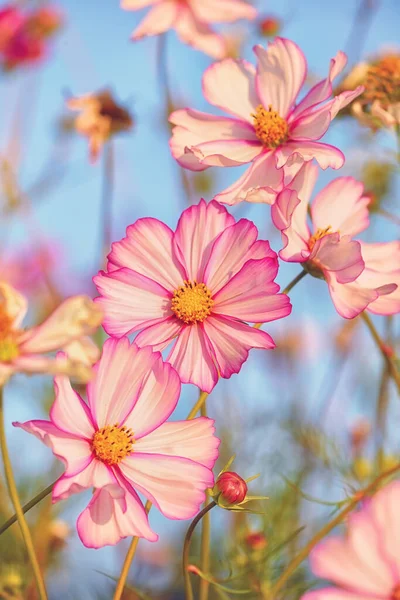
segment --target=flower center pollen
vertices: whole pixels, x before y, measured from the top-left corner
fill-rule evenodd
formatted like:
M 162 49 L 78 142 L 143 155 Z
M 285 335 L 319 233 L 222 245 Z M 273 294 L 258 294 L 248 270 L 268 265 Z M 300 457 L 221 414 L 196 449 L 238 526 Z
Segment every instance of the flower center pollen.
M 211 293 L 204 283 L 198 283 L 195 281 L 184 281 L 183 285 L 174 291 L 171 303 L 171 310 L 180 320 L 187 324 L 193 324 L 197 322 L 203 322 L 210 314 L 214 302 L 211 297 Z
M 318 229 L 310 238 L 308 242 L 309 249 L 312 250 L 318 240 L 331 233 L 333 233 L 331 230 L 331 226 L 329 226 L 324 229 Z
M 285 119 L 280 116 L 277 112 L 273 110 L 271 104 L 266 110 L 261 104 L 257 106 L 255 113 L 251 114 L 254 120 L 254 125 L 256 136 L 266 148 L 276 148 L 287 140 L 288 136 L 288 125 Z
M 0 305 L 0 362 L 9 362 L 18 357 L 19 353 L 18 345 L 15 339 L 15 331 L 13 331 L 13 320 L 7 313 L 2 305 Z
M 133 445 L 134 443 L 133 432 L 125 427 L 126 426 L 120 427 L 116 424 L 112 426 L 107 426 L 95 432 L 91 445 L 94 453 L 98 459 L 110 466 L 115 465 L 122 461 L 126 456 L 132 452 Z
M 364 83 L 365 87 L 363 98 L 368 102 L 379 101 L 384 108 L 388 108 L 392 104 L 400 101 L 400 56 L 396 55 L 389 55 L 383 57 L 374 64 L 370 66 Z

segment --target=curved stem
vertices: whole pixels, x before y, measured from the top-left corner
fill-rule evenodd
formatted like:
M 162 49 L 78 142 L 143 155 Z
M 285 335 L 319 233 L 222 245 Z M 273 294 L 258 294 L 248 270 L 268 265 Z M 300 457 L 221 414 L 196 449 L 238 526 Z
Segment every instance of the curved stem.
M 188 415 L 187 420 L 192 420 L 197 414 L 201 409 L 205 402 L 209 394 L 206 392 L 199 391 L 201 392 L 197 401 L 191 410 Z
M 202 525 L 201 540 L 200 563 L 202 572 L 208 573 L 210 569 L 210 550 L 211 524 L 210 515 L 208 511 L 203 515 Z M 205 579 L 200 579 L 199 600 L 208 600 L 209 582 Z M 207 417 L 206 401 L 205 401 L 200 410 L 202 417 Z M 210 495 L 209 490 L 206 490 L 205 509 L 210 501 Z
M 109 140 L 104 149 L 104 162 L 102 198 L 102 204 L 101 208 L 102 214 L 102 262 L 110 251 L 112 238 L 112 209 L 114 174 L 114 155 L 112 141 Z
M 396 385 L 398 393 L 400 394 L 400 374 L 393 359 L 386 350 L 385 345 L 381 338 L 372 321 L 369 315 L 364 311 L 361 315 L 368 328 L 384 359 L 386 363 L 389 373 L 394 381 Z
M 25 519 L 21 504 L 19 499 L 18 492 L 14 478 L 6 441 L 4 422 L 3 388 L 0 388 L 0 444 L 4 467 L 5 477 L 10 498 L 14 507 L 17 517 L 21 532 L 32 568 L 38 591 L 40 600 L 47 600 L 47 595 L 44 582 L 36 555 L 31 535 Z
M 22 510 L 24 514 L 27 512 L 37 504 L 48 495 L 52 492 L 53 487 L 56 482 L 54 482 L 48 486 L 22 507 Z M 11 518 L 6 521 L 0 528 L 0 535 L 4 533 L 9 527 L 15 523 L 18 519 L 15 513 Z
M 302 280 L 307 274 L 307 271 L 303 270 L 284 288 L 285 289 L 281 292 L 284 294 L 288 294 L 298 282 Z
M 193 592 L 190 579 L 190 574 L 188 570 L 189 562 L 189 556 L 191 539 L 194 531 L 197 525 L 200 521 L 216 504 L 213 500 L 197 515 L 190 525 L 186 534 L 183 549 L 182 566 L 185 585 L 185 596 L 186 600 L 194 600 Z
M 270 591 L 270 600 L 276 600 L 278 593 L 289 578 L 300 565 L 308 556 L 316 544 L 320 541 L 338 525 L 342 522 L 347 515 L 353 510 L 362 499 L 372 491 L 381 481 L 390 476 L 400 469 L 400 463 L 385 472 L 380 474 L 376 479 L 365 488 L 356 493 L 345 508 L 332 520 L 316 533 L 313 537 L 294 558 L 289 564 Z

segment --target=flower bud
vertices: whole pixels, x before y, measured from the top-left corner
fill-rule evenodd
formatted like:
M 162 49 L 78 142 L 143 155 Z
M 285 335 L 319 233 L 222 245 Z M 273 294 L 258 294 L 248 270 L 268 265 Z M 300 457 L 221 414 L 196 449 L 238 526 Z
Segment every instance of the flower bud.
M 250 549 L 254 551 L 259 551 L 264 549 L 267 545 L 267 540 L 263 532 L 251 532 L 246 535 L 245 540 L 246 546 Z
M 236 472 L 225 471 L 218 478 L 214 490 L 214 496 L 218 496 L 218 503 L 224 505 L 236 505 L 241 503 L 245 500 L 248 488 L 246 483 Z
M 279 32 L 281 28 L 281 23 L 279 19 L 273 16 L 269 16 L 260 21 L 259 25 L 260 33 L 267 37 L 272 37 L 276 36 Z

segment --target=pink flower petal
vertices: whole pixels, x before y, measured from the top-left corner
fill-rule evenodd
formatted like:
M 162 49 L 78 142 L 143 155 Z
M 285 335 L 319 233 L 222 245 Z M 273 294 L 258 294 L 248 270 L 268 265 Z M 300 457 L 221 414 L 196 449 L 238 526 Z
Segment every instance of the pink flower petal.
M 337 170 L 343 166 L 345 158 L 342 152 L 337 148 L 333 146 L 319 142 L 307 141 L 289 141 L 276 150 L 277 160 L 277 167 L 279 168 L 285 165 L 288 159 L 294 155 L 292 154 L 297 154 L 305 161 L 309 161 L 315 158 L 321 168 L 325 170 L 329 167 Z
M 212 471 L 200 464 L 186 458 L 160 455 L 156 454 L 143 454 L 134 452 L 119 464 L 122 472 L 129 482 L 154 503 L 165 516 L 172 519 L 189 519 L 194 517 L 198 512 L 205 497 L 205 490 L 213 485 L 214 481 Z
M 208 337 L 212 344 L 221 377 L 228 378 L 233 374 L 239 372 L 242 365 L 247 359 L 249 350 L 253 348 L 273 349 L 275 345 L 271 337 L 263 331 L 254 328 L 233 319 L 220 316 L 213 316 L 207 318 L 204 322 L 204 328 Z
M 182 322 L 174 316 L 172 316 L 160 322 L 145 328 L 135 337 L 135 343 L 140 347 L 151 345 L 154 351 L 163 351 L 179 333 L 184 326 Z
M 6 314 L 12 319 L 13 325 L 16 328 L 20 327 L 28 309 L 28 303 L 26 298 L 10 285 L 4 281 L 0 281 L 0 303 Z
M 174 410 L 178 402 L 181 388 L 179 377 L 174 369 L 168 363 L 164 363 L 161 354 L 155 352 L 152 357 L 152 365 L 147 357 L 147 366 L 145 357 L 149 350 L 148 346 L 139 352 L 143 357 L 143 365 L 147 370 L 147 376 L 140 389 L 137 401 L 131 411 L 123 422 L 125 426 L 133 430 L 135 441 L 146 436 L 167 420 Z M 136 442 L 133 450 L 136 451 Z M 138 368 L 136 360 L 136 369 Z
M 230 205 L 234 205 L 242 201 L 260 203 L 273 204 L 277 193 L 282 187 L 284 173 L 284 169 L 277 169 L 275 155 L 273 152 L 264 152 L 257 157 L 252 163 L 248 170 L 234 183 L 216 196 L 217 201 Z
M 256 17 L 257 13 L 256 9 L 246 2 L 242 2 L 241 0 L 218 0 L 217 5 L 214 0 L 191 0 L 190 5 L 193 12 L 198 20 L 201 21 L 211 23 L 226 22 L 226 23 L 235 21 L 239 19 L 253 19 Z
M 13 374 L 15 372 L 18 370 L 16 366 L 8 363 L 0 363 L 0 386 L 3 386 Z
M 327 131 L 331 122 L 331 116 L 329 108 L 324 107 L 321 110 L 304 115 L 300 115 L 298 119 L 291 124 L 290 129 L 290 140 L 319 140 Z
M 175 290 L 181 283 L 184 278 L 184 270 L 177 260 L 172 251 L 173 233 L 169 227 L 157 219 L 149 218 L 141 218 L 127 228 L 126 237 L 119 241 L 113 243 L 108 259 L 113 266 L 120 268 L 126 267 L 153 280 L 168 290 Z M 111 265 L 109 264 L 108 271 Z
M 101 359 L 94 368 L 95 376 L 89 383 L 87 389 L 89 403 L 93 417 L 99 429 L 107 425 L 122 424 L 138 400 L 144 380 L 152 369 L 154 364 L 160 360 L 158 353 L 153 353 L 150 347 L 140 349 L 135 343 L 130 344 L 128 338 L 115 339 L 110 337 L 104 344 Z
M 185 9 L 185 5 L 180 4 L 178 18 L 174 25 L 178 36 L 183 42 L 203 52 L 216 59 L 220 59 L 224 57 L 226 53 L 226 45 L 223 37 L 214 33 L 208 24 L 197 20 L 189 7 Z
M 152 8 L 147 14 L 132 34 L 132 39 L 137 40 L 147 36 L 158 35 L 172 28 L 178 15 L 179 8 L 175 0 L 164 0 Z
M 379 600 L 379 598 L 375 596 L 366 595 L 362 593 L 354 593 L 336 588 L 324 588 L 314 591 L 308 592 L 300 598 L 303 600 Z
M 82 512 L 77 521 L 77 530 L 82 543 L 88 548 L 99 548 L 109 545 L 114 545 L 126 537 L 137 536 L 152 541 L 157 541 L 158 537 L 149 526 L 147 515 L 139 498 L 132 488 L 124 490 L 115 484 L 96 490 L 87 508 Z M 120 496 L 119 489 L 124 495 Z
M 63 462 L 66 468 L 65 474 L 71 476 L 80 472 L 88 466 L 92 459 L 92 451 L 89 442 L 80 438 L 75 437 L 59 429 L 49 421 L 39 420 L 32 420 L 24 423 L 14 422 L 13 426 L 20 428 L 27 432 L 32 434 L 50 448 L 55 456 Z
M 377 243 L 372 243 L 360 242 L 362 251 L 362 255 L 368 269 L 380 272 L 391 272 L 399 270 L 400 266 L 400 241 L 391 241 L 393 242 Z
M 157 454 L 169 456 L 177 456 L 190 459 L 205 466 L 210 469 L 212 469 L 218 456 L 219 439 L 213 435 L 215 431 L 214 420 L 202 417 L 189 421 L 182 421 L 165 423 L 148 435 L 142 438 L 135 443 L 135 452 L 150 454 Z
M 203 282 L 204 272 L 210 255 L 213 243 L 222 231 L 234 223 L 234 218 L 227 212 L 225 208 L 218 203 L 213 201 L 207 205 L 203 199 L 198 205 L 194 205 L 184 211 L 181 216 L 178 223 L 174 239 L 174 248 L 178 258 L 185 266 L 187 274 L 187 278 L 192 281 Z
M 259 103 L 259 100 L 255 88 L 255 68 L 247 61 L 228 58 L 212 65 L 205 71 L 202 82 L 203 90 L 203 94 L 209 103 L 249 123 L 255 139 L 254 122 L 252 115 Z
M 300 90 L 305 80 L 307 69 L 307 64 L 303 53 L 297 45 L 290 40 L 282 38 L 277 38 L 265 49 L 261 46 L 255 46 L 254 51 L 258 60 L 256 82 L 257 93 L 265 109 L 270 106 L 282 116 L 286 118 L 295 101 Z
M 130 10 L 134 11 L 139 10 L 153 4 L 156 4 L 161 2 L 164 0 L 121 0 L 121 8 L 125 10 Z
M 357 281 L 346 284 L 342 284 L 338 283 L 334 273 L 326 272 L 326 277 L 331 297 L 337 311 L 343 318 L 351 319 L 357 316 L 368 307 L 368 305 L 377 299 L 379 294 L 375 289 L 365 288 L 359 285 Z
M 71 434 L 82 439 L 91 440 L 95 430 L 88 406 L 79 395 L 72 388 L 68 377 L 61 375 L 56 377 L 54 381 L 55 391 L 55 399 L 50 412 L 51 421 L 60 429 L 66 433 Z
M 212 356 L 210 343 L 201 325 L 193 324 L 195 325 L 189 325 L 182 329 L 167 359 L 176 370 L 180 378 L 183 383 L 191 383 L 197 386 L 203 391 L 210 392 L 217 382 L 218 378 L 217 370 Z
M 210 166 L 225 167 L 238 166 L 253 161 L 262 151 L 262 146 L 259 141 L 235 140 L 217 140 L 199 144 L 191 148 L 192 152 L 201 163 Z
M 400 581 L 400 515 L 398 510 L 400 498 L 400 481 L 394 481 L 381 489 L 375 495 L 367 506 L 367 512 L 380 534 L 379 539 L 379 546 L 381 551 L 395 570 L 396 579 Z
M 348 235 L 353 236 L 359 233 L 368 227 L 369 223 L 369 215 L 368 206 L 370 199 L 363 195 L 364 185 L 351 177 L 339 177 L 330 183 L 317 194 L 312 205 L 311 210 L 312 218 L 315 230 L 320 229 L 325 229 L 330 226 L 332 232 L 340 232 L 340 235 Z
M 217 314 L 255 323 L 262 322 L 267 322 L 287 316 L 291 311 L 291 306 L 288 296 L 277 293 L 280 287 L 274 282 L 278 269 L 277 259 L 267 258 L 262 260 L 249 260 L 242 268 L 218 293 L 214 298 L 213 314 Z
M 96 302 L 106 314 L 102 325 L 109 335 L 121 336 L 163 320 L 172 314 L 170 310 L 170 302 L 173 295 L 155 281 L 127 268 L 123 268 L 107 273 L 101 271 L 93 280 L 101 296 L 96 298 Z
M 117 482 L 111 469 L 102 462 L 94 458 L 83 470 L 76 474 L 70 476 L 62 475 L 55 484 L 53 488 L 52 495 L 53 502 L 57 502 L 66 499 L 70 496 L 90 488 L 101 488 L 108 485 L 113 485 Z
M 279 253 L 280 258 L 286 261 L 293 262 L 303 262 L 308 259 L 310 252 L 308 245 L 310 234 L 306 219 L 307 215 L 307 203 L 302 201 L 298 196 L 296 191 L 286 189 L 278 195 L 276 203 L 272 206 L 271 215 L 274 224 L 282 233 L 283 248 Z
M 316 242 L 311 254 L 310 260 L 315 260 L 321 264 L 323 269 L 329 271 L 334 271 L 336 280 L 340 284 L 350 283 L 356 279 L 361 274 L 364 269 L 365 264 L 361 254 L 361 247 L 358 241 L 351 240 L 350 236 L 345 236 L 341 237 L 338 233 L 326 235 L 318 240 Z

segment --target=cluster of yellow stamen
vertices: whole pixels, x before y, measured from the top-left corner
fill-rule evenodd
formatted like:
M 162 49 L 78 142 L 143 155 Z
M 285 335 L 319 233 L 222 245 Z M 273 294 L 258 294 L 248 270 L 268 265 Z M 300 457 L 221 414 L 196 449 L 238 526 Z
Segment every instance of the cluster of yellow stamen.
M 13 320 L 7 313 L 3 305 L 0 304 L 0 362 L 8 362 L 18 357 L 19 353 L 18 345 L 15 338 L 16 331 L 13 328 Z
M 370 66 L 364 82 L 365 90 L 362 99 L 368 104 L 378 100 L 380 104 L 385 110 L 392 104 L 400 101 L 400 55 L 389 55 L 380 59 L 374 64 Z
M 251 114 L 254 120 L 254 127 L 257 138 L 261 141 L 264 146 L 268 148 L 275 148 L 286 141 L 288 136 L 288 125 L 285 119 L 280 116 L 277 112 L 273 110 L 271 104 L 266 110 L 261 104 L 257 106 L 255 113 Z
M 134 441 L 133 433 L 131 429 L 126 428 L 125 426 L 120 427 L 116 424 L 112 426 L 107 426 L 95 432 L 91 445 L 94 453 L 98 459 L 110 466 L 115 465 L 122 461 L 126 456 L 132 452 Z
M 331 226 L 329 226 L 324 229 L 318 229 L 310 238 L 308 242 L 309 249 L 312 250 L 318 240 L 331 233 L 333 233 L 331 230 Z
M 187 324 L 193 324 L 197 322 L 203 322 L 210 314 L 214 302 L 211 297 L 211 293 L 204 283 L 198 283 L 195 281 L 184 281 L 184 284 L 174 291 L 171 303 L 171 311 L 181 320 Z

